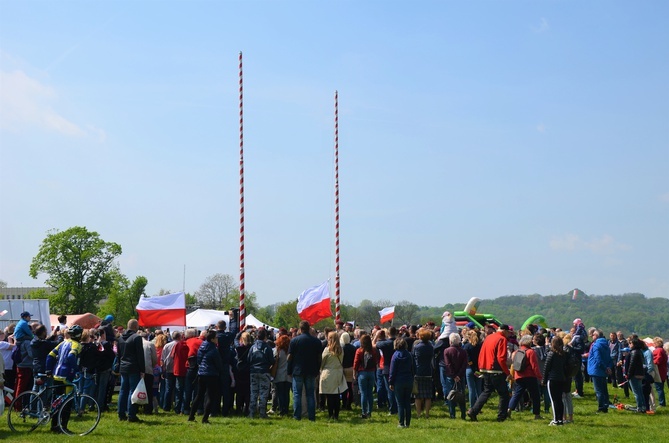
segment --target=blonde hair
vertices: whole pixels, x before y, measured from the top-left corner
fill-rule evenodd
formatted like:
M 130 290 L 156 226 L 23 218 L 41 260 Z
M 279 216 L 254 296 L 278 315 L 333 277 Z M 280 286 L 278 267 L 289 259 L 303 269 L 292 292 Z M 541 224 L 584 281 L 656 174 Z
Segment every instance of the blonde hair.
M 167 342 L 167 338 L 164 334 L 160 333 L 162 334 L 156 336 L 154 345 L 155 343 L 156 348 L 160 348 L 164 347 Z
M 338 334 L 336 331 L 333 331 L 328 334 L 327 340 L 328 342 L 328 349 L 331 354 L 338 356 L 343 353 Z
M 251 336 L 248 332 L 243 332 L 239 341 L 245 345 L 251 345 L 253 342 L 253 340 Z
M 468 339 L 472 346 L 477 346 L 480 340 L 479 336 L 476 330 L 470 330 L 468 333 Z

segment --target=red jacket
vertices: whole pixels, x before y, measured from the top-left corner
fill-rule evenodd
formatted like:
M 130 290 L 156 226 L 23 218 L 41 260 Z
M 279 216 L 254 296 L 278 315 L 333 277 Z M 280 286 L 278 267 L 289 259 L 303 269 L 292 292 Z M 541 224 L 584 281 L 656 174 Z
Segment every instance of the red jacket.
M 174 363 L 173 372 L 175 377 L 185 377 L 187 374 L 187 369 L 188 353 L 189 349 L 185 341 L 181 340 L 173 347 L 172 351 L 173 355 L 172 355 Z
M 500 371 L 509 376 L 510 371 L 507 365 L 507 339 L 503 332 L 500 331 L 486 337 L 482 344 L 478 361 L 479 367 L 482 372 L 491 371 Z
M 662 347 L 656 347 L 653 353 L 653 358 L 656 368 L 659 372 L 660 377 L 663 383 L 667 380 L 667 354 Z
M 522 345 L 521 349 L 525 351 L 527 364 L 523 371 L 514 371 L 514 380 L 522 378 L 527 378 L 534 377 L 541 381 L 542 379 L 542 374 L 537 355 L 536 355 L 535 351 L 528 347 Z

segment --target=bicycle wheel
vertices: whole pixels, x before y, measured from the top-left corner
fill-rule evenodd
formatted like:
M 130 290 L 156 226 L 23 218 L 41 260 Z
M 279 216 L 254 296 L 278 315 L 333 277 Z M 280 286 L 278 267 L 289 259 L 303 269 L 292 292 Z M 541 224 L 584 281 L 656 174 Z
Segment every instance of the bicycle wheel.
M 49 418 L 49 413 L 44 408 L 44 404 L 39 394 L 34 391 L 25 391 L 16 397 L 8 407 L 7 414 L 8 425 L 11 430 L 17 432 L 31 432 L 41 424 L 45 423 Z
M 66 434 L 83 436 L 88 434 L 94 430 L 99 423 L 101 414 L 99 406 L 94 398 L 86 394 L 75 394 L 67 399 L 61 407 L 58 413 L 58 419 L 61 430 Z

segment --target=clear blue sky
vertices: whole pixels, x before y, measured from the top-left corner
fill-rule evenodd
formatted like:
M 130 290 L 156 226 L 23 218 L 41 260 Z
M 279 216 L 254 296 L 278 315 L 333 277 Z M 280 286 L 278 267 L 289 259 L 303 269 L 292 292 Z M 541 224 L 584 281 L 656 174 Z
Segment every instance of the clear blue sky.
M 333 93 L 340 93 L 341 276 L 343 301 L 356 304 L 363 299 L 411 300 L 424 306 L 466 302 L 470 297 L 491 298 L 511 294 L 562 294 L 576 287 L 590 294 L 643 293 L 650 297 L 669 297 L 669 5 L 664 1 L 518 1 L 514 2 L 296 1 L 0 1 L 0 278 L 12 286 L 40 286 L 45 279 L 30 279 L 28 268 L 48 230 L 83 226 L 122 246 L 121 271 L 129 277 L 147 276 L 149 294 L 182 288 L 185 264 L 187 292 L 195 292 L 208 276 L 221 272 L 239 278 L 239 217 L 238 52 L 244 53 L 245 122 L 246 286 L 263 305 L 295 299 L 302 290 L 334 277 Z

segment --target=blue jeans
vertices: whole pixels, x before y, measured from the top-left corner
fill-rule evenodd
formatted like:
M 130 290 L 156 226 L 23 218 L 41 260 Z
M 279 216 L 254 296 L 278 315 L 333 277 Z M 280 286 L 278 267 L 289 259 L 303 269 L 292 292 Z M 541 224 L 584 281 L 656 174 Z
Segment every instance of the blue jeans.
M 394 397 L 396 397 L 396 402 L 398 410 L 399 425 L 409 426 L 411 419 L 411 398 L 413 385 L 413 381 L 408 382 L 400 383 L 395 383 L 394 388 Z
M 608 411 L 609 404 L 608 385 L 606 376 L 597 376 L 591 375 L 596 396 L 598 403 L 598 411 Z
M 454 377 L 445 377 L 445 382 L 446 382 L 444 390 L 446 397 L 450 391 L 455 387 L 456 383 Z M 455 418 L 456 414 L 456 410 L 457 402 L 453 401 L 446 400 L 449 407 L 449 413 L 451 418 Z M 464 394 L 464 384 L 462 380 L 457 384 L 457 389 Z M 460 406 L 461 410 L 461 415 L 464 420 L 465 414 L 465 406 L 463 402 Z
M 477 377 L 474 370 L 467 368 L 466 371 L 466 378 L 469 395 L 469 399 L 470 409 L 474 405 L 478 397 L 482 391 L 483 379 Z
M 446 374 L 446 368 L 444 367 L 439 367 L 439 373 L 442 389 L 443 396 L 445 405 L 448 405 L 448 401 L 446 399 L 449 392 L 452 386 L 452 382 L 449 386 Z
M 316 410 L 315 403 L 314 386 L 315 388 L 315 377 L 311 376 L 297 376 L 293 375 L 292 385 L 293 389 L 294 413 L 293 417 L 297 420 L 301 420 L 302 414 L 302 390 L 305 389 L 306 393 L 308 419 L 311 421 L 315 421 Z
M 383 374 L 382 378 L 384 387 L 387 393 L 389 411 L 391 414 L 395 414 L 398 412 L 397 405 L 397 401 L 394 393 L 389 387 L 389 374 Z
M 645 412 L 646 410 L 645 402 L 643 392 L 642 384 L 642 380 L 634 377 L 629 379 L 629 383 L 635 397 L 637 408 L 637 410 L 641 412 Z
M 537 378 L 533 377 L 526 377 L 515 380 L 512 397 L 509 404 L 509 409 L 514 411 L 520 401 L 522 403 L 523 395 L 527 390 L 531 400 L 533 413 L 536 416 L 540 415 L 541 406 L 540 397 L 539 384 Z
M 132 404 L 131 400 L 132 394 L 140 381 L 140 373 L 135 373 L 125 374 L 121 373 L 121 385 L 118 400 L 118 417 L 122 419 L 127 418 L 135 419 L 138 411 L 138 405 Z
M 185 399 L 184 394 L 186 382 L 186 376 L 175 376 L 175 406 L 174 411 L 178 414 L 184 413 L 186 409 L 185 403 Z
M 386 384 L 384 383 L 383 370 L 378 368 L 376 371 L 376 378 L 377 404 L 379 409 L 387 406 L 388 396 Z
M 78 389 L 79 389 L 80 393 L 87 394 L 94 398 L 95 392 L 95 375 L 88 371 L 84 371 L 80 378 Z M 81 398 L 80 402 L 80 407 L 83 411 L 87 406 L 88 401 L 84 398 Z
M 664 383 L 662 382 L 654 382 L 654 385 L 657 393 L 658 403 L 661 406 L 666 406 L 665 394 L 664 389 Z
M 358 388 L 360 392 L 361 400 L 361 404 L 362 414 L 368 416 L 371 414 L 373 407 L 373 391 L 375 375 L 374 372 L 368 371 L 362 371 L 358 373 Z

